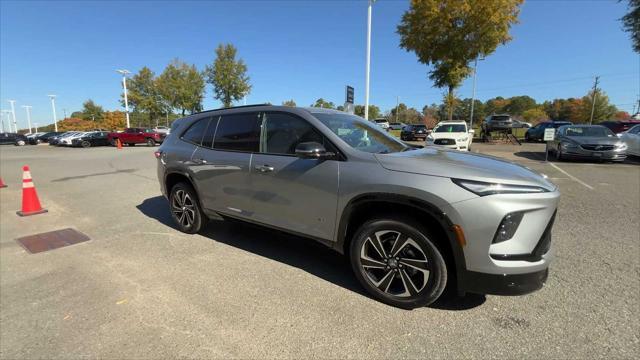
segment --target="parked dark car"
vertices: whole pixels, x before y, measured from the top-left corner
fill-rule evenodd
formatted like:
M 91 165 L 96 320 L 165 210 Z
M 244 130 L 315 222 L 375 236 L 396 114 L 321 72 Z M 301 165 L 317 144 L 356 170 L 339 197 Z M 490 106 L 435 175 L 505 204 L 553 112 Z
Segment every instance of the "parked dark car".
M 10 144 L 19 146 L 23 146 L 27 144 L 28 144 L 28 140 L 26 136 L 21 134 L 13 133 L 0 133 L 0 145 L 6 145 Z
M 82 137 L 72 140 L 72 147 L 81 147 L 85 148 L 97 146 L 106 146 L 111 144 L 107 138 L 107 136 L 109 133 L 105 131 L 99 132 L 94 132 Z
M 49 132 L 42 135 L 37 138 L 37 141 L 40 142 L 48 143 L 51 138 L 62 134 L 65 132 Z
M 485 119 L 482 124 L 482 129 L 485 133 L 489 133 L 493 131 L 510 131 L 513 127 L 514 122 L 509 114 L 501 114 L 499 115 L 491 115 L 486 118 Z
M 549 145 L 548 151 L 555 155 L 556 160 L 560 161 L 568 159 L 623 161 L 626 157 L 627 145 L 620 139 L 609 129 L 600 125 L 568 125 L 558 128 L 555 138 Z
M 542 122 L 531 128 L 529 128 L 525 134 L 525 141 L 529 142 L 530 141 L 542 141 L 544 136 L 545 129 L 550 128 L 558 129 L 560 127 L 566 125 L 572 125 L 572 123 L 567 121 L 549 121 L 545 122 Z
M 427 129 L 425 125 L 406 125 L 402 130 L 400 136 L 401 140 L 406 141 L 410 141 L 418 139 L 419 140 L 425 140 L 427 135 Z
M 628 130 L 634 126 L 640 124 L 640 120 L 631 120 L 617 121 L 614 120 L 610 121 L 606 121 L 602 122 L 599 124 L 608 128 L 613 132 L 616 134 L 624 132 Z

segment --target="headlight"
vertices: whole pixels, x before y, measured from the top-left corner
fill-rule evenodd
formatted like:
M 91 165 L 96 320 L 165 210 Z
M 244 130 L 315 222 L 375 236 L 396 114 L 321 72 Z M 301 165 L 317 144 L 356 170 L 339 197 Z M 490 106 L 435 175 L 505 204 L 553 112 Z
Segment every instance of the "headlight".
M 562 142 L 561 145 L 561 147 L 565 149 L 572 148 L 573 148 L 577 147 L 577 145 L 572 143 L 566 142 Z
M 544 188 L 535 186 L 515 185 L 509 184 L 491 183 L 475 181 L 459 179 L 452 179 L 452 181 L 461 187 L 480 196 L 483 196 L 497 194 L 512 194 L 535 193 L 539 193 L 548 192 L 549 190 Z
M 459 142 L 466 142 L 468 139 L 468 137 L 463 137 L 465 138 L 460 138 L 456 140 Z
M 627 144 L 625 143 L 619 143 L 617 144 L 616 145 L 616 150 L 626 150 L 627 148 Z

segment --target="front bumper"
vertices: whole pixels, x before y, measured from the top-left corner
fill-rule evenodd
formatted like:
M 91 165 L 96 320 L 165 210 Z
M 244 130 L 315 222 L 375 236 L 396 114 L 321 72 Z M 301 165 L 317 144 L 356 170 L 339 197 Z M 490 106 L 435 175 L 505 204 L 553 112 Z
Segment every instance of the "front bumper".
M 469 150 L 469 146 L 468 142 L 459 142 L 454 139 L 440 139 L 430 140 L 426 139 L 426 145 L 431 146 L 435 146 L 443 148 L 456 150 L 463 151 L 467 151 Z M 436 142 L 446 142 L 445 144 L 441 144 Z
M 531 273 L 521 274 L 489 274 L 469 271 L 460 277 L 460 281 L 459 288 L 465 292 L 508 296 L 515 295 L 524 295 L 541 289 L 544 285 L 548 277 L 548 268 Z
M 562 149 L 562 156 L 568 159 L 600 160 L 624 160 L 627 156 L 626 151 L 617 151 L 613 150 L 603 151 L 596 151 L 586 150 L 579 147 Z

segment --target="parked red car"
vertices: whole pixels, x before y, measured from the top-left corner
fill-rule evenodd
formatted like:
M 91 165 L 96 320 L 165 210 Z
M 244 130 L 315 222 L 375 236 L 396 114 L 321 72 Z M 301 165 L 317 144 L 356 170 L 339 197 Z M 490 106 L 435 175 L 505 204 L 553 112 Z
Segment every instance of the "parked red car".
M 149 146 L 155 146 L 155 145 L 163 142 L 166 134 L 156 132 L 152 129 L 142 128 L 127 128 L 122 133 L 112 132 L 107 135 L 107 141 L 115 147 L 118 138 L 123 145 L 132 145 L 145 143 Z
M 632 127 L 638 124 L 640 124 L 640 120 L 625 120 L 617 121 L 611 120 L 613 121 L 605 121 L 598 124 L 602 125 L 608 128 L 612 131 L 617 134 L 626 131 Z

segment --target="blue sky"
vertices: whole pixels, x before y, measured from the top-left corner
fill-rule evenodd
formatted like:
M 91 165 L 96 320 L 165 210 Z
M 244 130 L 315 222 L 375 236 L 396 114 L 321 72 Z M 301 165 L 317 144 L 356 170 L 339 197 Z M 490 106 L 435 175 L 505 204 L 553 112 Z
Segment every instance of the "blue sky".
M 47 94 L 56 93 L 58 116 L 80 109 L 83 101 L 90 98 L 107 109 L 119 109 L 120 79 L 114 69 L 125 68 L 135 72 L 145 65 L 158 73 L 175 57 L 202 68 L 213 61 L 215 47 L 224 41 L 233 43 L 248 66 L 253 88 L 247 103 L 271 102 L 277 104 L 291 98 L 305 107 L 321 96 L 337 104 L 344 102 L 344 85 L 355 86 L 356 103 L 363 103 L 367 1 L 317 1 L 166 1 L 162 2 L 72 1 L 0 1 L 0 108 L 9 109 L 8 99 L 17 99 L 16 111 L 19 127 L 26 127 L 26 114 L 21 105 L 32 105 L 32 119 L 40 124 L 51 123 L 51 109 Z M 640 56 L 632 51 L 628 34 L 622 31 L 619 19 L 626 11 L 626 1 L 529 1 L 523 5 L 519 24 L 512 29 L 513 41 L 502 47 L 478 65 L 477 97 L 482 100 L 498 96 L 530 95 L 540 101 L 561 97 L 580 97 L 592 86 L 594 74 L 601 75 L 601 86 L 619 108 L 631 112 L 640 92 Z M 396 99 L 420 110 L 424 104 L 440 101 L 442 94 L 427 78 L 427 67 L 417 62 L 415 55 L 399 48 L 399 38 L 395 30 L 402 14 L 408 7 L 409 1 L 378 0 L 374 5 L 372 40 L 371 102 L 384 110 L 395 106 Z M 206 109 L 219 107 L 208 84 L 205 105 Z M 470 97 L 472 82 L 469 78 L 458 91 L 460 97 Z

